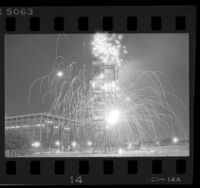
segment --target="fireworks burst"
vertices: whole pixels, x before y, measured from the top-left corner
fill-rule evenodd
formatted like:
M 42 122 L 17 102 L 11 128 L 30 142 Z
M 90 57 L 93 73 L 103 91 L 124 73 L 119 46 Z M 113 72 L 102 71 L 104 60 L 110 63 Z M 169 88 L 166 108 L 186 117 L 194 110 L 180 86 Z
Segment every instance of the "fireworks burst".
M 103 33 L 105 34 L 99 33 L 98 33 L 94 35 L 94 38 L 92 42 L 92 48 L 93 46 L 92 52 L 96 58 L 97 57 L 102 63 L 107 64 L 112 64 L 121 65 L 122 61 L 123 61 L 122 56 L 127 53 L 125 46 L 123 46 L 121 45 L 122 35 L 111 34 Z

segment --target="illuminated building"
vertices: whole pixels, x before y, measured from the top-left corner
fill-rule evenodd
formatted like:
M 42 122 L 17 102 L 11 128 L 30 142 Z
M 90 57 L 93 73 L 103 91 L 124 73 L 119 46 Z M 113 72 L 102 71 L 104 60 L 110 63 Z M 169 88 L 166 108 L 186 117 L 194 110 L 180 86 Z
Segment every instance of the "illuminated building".
M 38 113 L 34 114 L 30 114 L 18 116 L 5 117 L 5 133 L 7 133 L 14 130 L 15 132 L 17 131 L 21 136 L 25 136 L 29 138 L 30 143 L 40 142 L 43 148 L 53 148 L 55 145 L 55 143 L 62 142 L 62 145 L 66 145 L 65 146 L 69 145 L 69 140 L 70 134 L 69 132 L 70 128 L 68 124 L 68 121 L 60 117 L 54 116 L 49 114 L 41 113 Z

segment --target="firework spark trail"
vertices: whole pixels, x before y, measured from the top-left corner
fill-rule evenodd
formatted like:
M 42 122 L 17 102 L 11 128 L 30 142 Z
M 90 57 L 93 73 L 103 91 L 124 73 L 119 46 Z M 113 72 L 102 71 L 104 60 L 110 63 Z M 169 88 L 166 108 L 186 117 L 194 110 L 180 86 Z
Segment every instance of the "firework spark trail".
M 130 91 L 128 95 L 132 103 L 130 107 L 129 103 L 124 109 L 125 111 L 129 110 L 131 115 L 128 117 L 132 120 L 129 122 L 136 122 L 136 125 L 140 130 L 142 126 L 145 130 L 148 126 L 157 132 L 158 132 L 158 128 L 160 127 L 164 129 L 165 133 L 167 132 L 166 137 L 171 135 L 172 136 L 176 136 L 173 134 L 178 134 L 180 138 L 185 138 L 185 133 L 181 121 L 178 120 L 176 114 L 169 104 L 166 105 L 166 101 L 164 103 L 163 100 L 163 91 L 161 92 L 158 88 L 152 87 L 152 88 L 148 86 L 149 87 L 138 89 L 130 88 L 131 91 Z M 164 136 L 163 135 L 159 135 L 160 139 Z M 166 100 L 167 92 L 165 95 L 164 99 Z M 174 129 L 179 126 L 178 131 Z M 153 122 L 150 127 L 150 122 Z M 156 99 L 152 99 L 153 96 Z M 143 79 L 142 76 L 141 79 Z M 120 105 L 123 106 L 123 104 Z M 151 94 L 149 95 L 146 94 Z
M 118 145 L 123 145 L 128 142 L 132 142 L 159 141 L 166 138 L 170 138 L 174 136 L 184 139 L 188 139 L 186 135 L 183 123 L 179 116 L 178 111 L 173 105 L 168 102 L 168 97 L 174 98 L 175 102 L 185 109 L 180 98 L 173 93 L 174 89 L 166 76 L 160 72 L 147 71 L 143 72 L 139 72 L 139 76 L 134 80 L 130 80 L 125 83 L 118 82 L 119 90 L 116 98 L 103 97 L 99 100 L 103 100 L 104 106 L 111 107 L 117 107 L 120 111 L 122 115 L 119 125 L 110 128 L 106 133 L 108 135 L 107 142 L 113 142 Z M 28 104 L 30 104 L 31 91 L 34 85 L 39 82 L 40 86 L 40 94 L 43 93 L 42 100 L 42 103 L 49 94 L 51 107 L 50 105 L 49 114 L 53 114 L 66 120 L 64 127 L 69 127 L 72 132 L 73 138 L 78 143 L 87 143 L 88 140 L 91 140 L 95 138 L 94 120 L 91 114 L 91 110 L 94 106 L 95 97 L 90 92 L 90 85 L 86 80 L 86 67 L 84 64 L 79 71 L 75 70 L 76 62 L 69 64 L 66 62 L 66 58 L 58 54 L 59 42 L 61 39 L 62 35 L 59 35 L 56 44 L 56 56 L 53 62 L 52 69 L 50 73 L 38 78 L 31 84 L 28 96 Z M 123 54 L 127 53 L 126 48 L 121 45 L 122 36 L 113 34 L 96 34 L 92 43 L 94 56 L 100 60 L 103 64 L 109 61 L 110 64 L 116 63 L 117 67 L 123 66 Z M 173 92 L 167 92 L 160 79 L 161 73 Z M 42 86 L 46 80 L 49 89 L 42 93 Z M 66 136 L 66 131 L 64 131 L 61 136 L 62 138 Z M 50 145 L 55 134 L 57 134 L 55 131 L 51 138 Z M 68 36 L 64 35 L 65 40 L 69 40 Z M 62 71 L 59 76 L 56 74 L 60 71 Z M 127 102 L 127 96 L 129 100 Z
M 133 99 L 136 98 L 136 100 L 133 100 L 135 105 L 135 107 L 137 103 L 139 107 L 143 107 L 141 108 L 146 111 L 147 110 L 152 113 L 146 113 L 142 119 L 145 119 L 151 115 L 150 118 L 156 117 L 158 118 L 162 118 L 162 123 L 165 122 L 167 122 L 167 120 L 163 121 L 165 116 L 169 117 L 168 122 L 171 118 L 172 123 L 174 123 L 175 124 L 171 127 L 173 128 L 177 126 L 180 126 L 180 130 L 182 130 L 183 135 L 181 135 L 181 137 L 186 138 L 182 122 L 178 119 L 177 115 L 173 109 L 173 106 L 167 103 L 167 96 L 170 95 L 175 97 L 173 98 L 177 98 L 180 102 L 180 100 L 176 95 L 164 92 L 162 86 L 161 88 L 157 88 L 148 86 L 149 87 L 143 87 L 140 89 L 131 89 L 131 90 L 128 95 L 131 96 L 132 96 Z M 147 72 L 139 79 L 145 79 L 144 76 L 150 73 L 151 74 L 154 76 L 156 74 L 152 74 L 152 72 Z M 171 129 L 170 125 L 167 124 L 173 135 L 174 130 L 171 130 Z M 152 100 L 152 97 L 156 98 L 154 99 L 156 100 Z M 142 103 L 138 103 L 138 100 L 142 101 L 140 102 Z M 160 113 L 164 110 L 166 110 L 162 113 Z M 133 84 L 136 86 L 136 83 Z M 155 78 L 158 79 L 158 77 Z M 152 75 L 147 75 L 150 76 Z
M 75 63 L 73 62 L 65 68 L 66 61 L 65 63 L 65 57 L 58 55 L 59 41 L 61 39 L 61 35 L 59 35 L 57 39 L 56 46 L 56 55 L 55 59 L 53 63 L 53 67 L 52 71 L 48 74 L 42 77 L 40 77 L 33 81 L 30 87 L 28 95 L 28 104 L 30 104 L 30 102 L 31 92 L 34 85 L 38 82 L 39 82 L 40 88 L 40 95 L 42 92 L 42 88 L 43 82 L 47 79 L 48 86 L 48 90 L 45 91 L 43 97 L 42 96 L 42 101 L 43 103 L 48 94 L 50 95 L 50 100 L 51 106 L 49 112 L 49 114 L 53 114 L 54 115 L 63 117 L 67 119 L 68 119 L 68 123 L 76 121 L 80 121 L 73 115 L 80 113 L 78 109 L 84 105 L 80 105 L 82 102 L 79 100 L 85 100 L 85 97 L 83 97 L 86 93 L 86 89 L 87 87 L 85 81 L 85 65 L 83 66 L 83 70 L 80 70 L 77 75 L 73 76 L 74 72 L 72 74 L 73 68 Z M 60 78 L 56 75 L 59 70 L 62 70 L 62 72 L 64 76 Z M 66 35 L 65 37 L 67 39 L 68 39 Z M 74 119 L 70 119 L 70 117 L 72 118 Z

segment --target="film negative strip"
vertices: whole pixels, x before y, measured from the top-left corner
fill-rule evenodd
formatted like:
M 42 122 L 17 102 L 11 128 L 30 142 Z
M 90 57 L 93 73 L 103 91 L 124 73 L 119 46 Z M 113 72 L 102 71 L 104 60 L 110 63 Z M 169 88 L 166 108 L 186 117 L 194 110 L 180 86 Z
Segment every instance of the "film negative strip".
M 196 30 L 196 6 L 189 6 L 42 6 L 0 7 L 0 14 L 1 103 L 0 150 L 0 184 L 29 184 L 100 185 L 168 184 L 193 184 L 194 154 L 194 105 L 194 85 Z

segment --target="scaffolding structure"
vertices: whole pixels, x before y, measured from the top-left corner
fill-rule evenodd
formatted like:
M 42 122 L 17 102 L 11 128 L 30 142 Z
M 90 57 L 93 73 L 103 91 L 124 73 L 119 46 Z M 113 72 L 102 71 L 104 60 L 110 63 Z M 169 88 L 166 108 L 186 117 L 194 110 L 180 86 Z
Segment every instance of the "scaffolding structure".
M 96 146 L 97 150 L 98 149 L 104 148 L 105 152 L 107 151 L 109 143 L 108 144 L 107 133 L 107 128 L 105 118 L 106 120 L 106 113 L 108 109 L 114 105 L 116 100 L 117 95 L 118 85 L 117 87 L 118 81 L 119 69 L 117 64 L 113 63 L 103 63 L 100 61 L 94 61 L 92 64 L 92 80 L 90 81 L 91 105 L 90 104 L 91 110 L 94 138 L 94 142 Z

